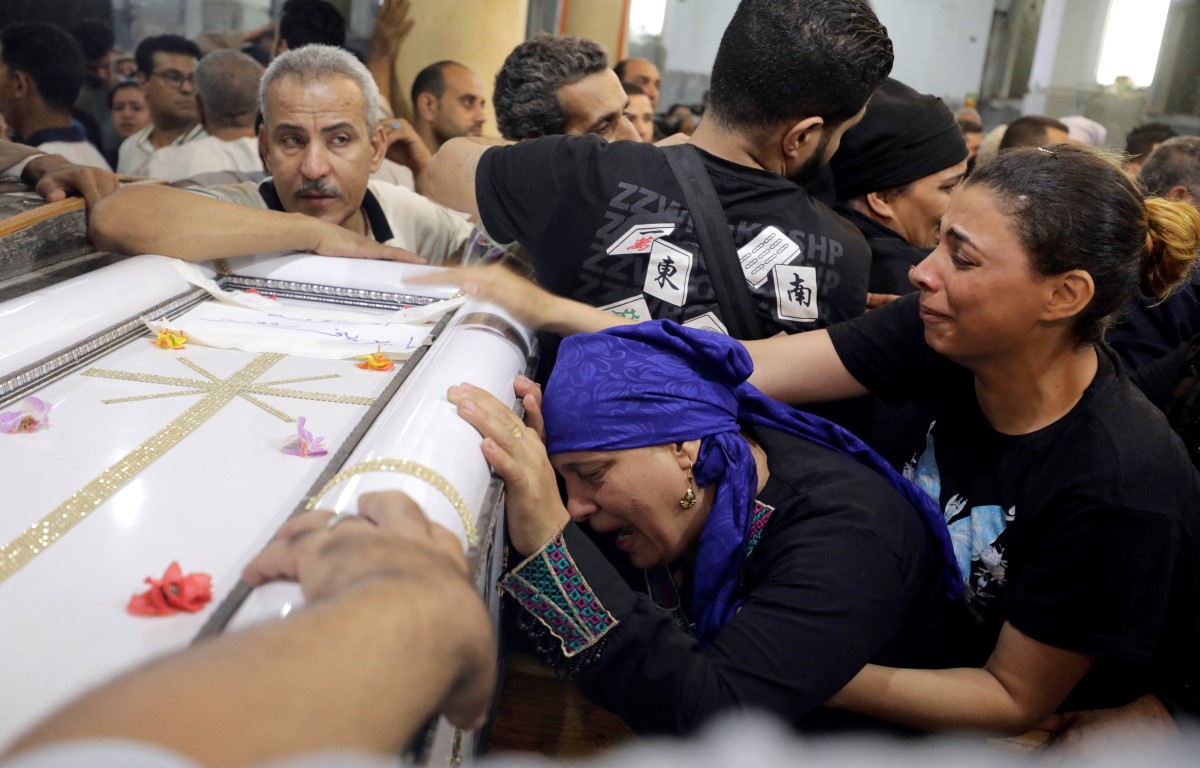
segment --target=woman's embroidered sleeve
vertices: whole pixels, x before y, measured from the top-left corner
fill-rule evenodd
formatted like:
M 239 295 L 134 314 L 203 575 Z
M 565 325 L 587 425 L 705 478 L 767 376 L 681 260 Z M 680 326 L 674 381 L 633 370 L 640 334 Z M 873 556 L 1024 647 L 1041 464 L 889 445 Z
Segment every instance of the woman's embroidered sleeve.
M 558 641 L 564 658 L 569 659 L 596 646 L 619 622 L 604 606 L 583 575 L 567 547 L 565 533 L 559 533 L 540 550 L 526 559 L 501 579 L 500 587 L 517 601 L 525 612 L 536 619 Z

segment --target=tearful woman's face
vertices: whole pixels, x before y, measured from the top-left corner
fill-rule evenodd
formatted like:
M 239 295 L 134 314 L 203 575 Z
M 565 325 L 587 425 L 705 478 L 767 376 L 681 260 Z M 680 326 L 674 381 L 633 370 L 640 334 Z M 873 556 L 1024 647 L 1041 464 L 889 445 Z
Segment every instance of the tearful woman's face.
M 573 520 L 590 525 L 594 531 L 613 536 L 616 548 L 627 554 L 634 565 L 641 568 L 674 562 L 696 543 L 704 523 L 704 505 L 699 504 L 685 510 L 680 503 L 688 488 L 687 473 L 693 462 L 693 455 L 676 444 L 608 451 L 584 451 L 558 454 L 550 458 L 556 469 L 565 479 L 568 497 L 567 508 Z

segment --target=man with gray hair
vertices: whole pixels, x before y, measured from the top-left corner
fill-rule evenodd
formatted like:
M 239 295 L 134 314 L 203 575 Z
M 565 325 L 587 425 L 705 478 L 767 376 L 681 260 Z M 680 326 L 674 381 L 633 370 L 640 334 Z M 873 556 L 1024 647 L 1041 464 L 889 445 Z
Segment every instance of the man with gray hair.
M 230 49 L 220 49 L 207 54 L 196 67 L 195 80 L 200 119 L 208 136 L 182 145 L 165 147 L 152 155 L 146 167 L 146 176 L 174 182 L 204 173 L 223 171 L 257 172 L 263 170 L 255 134 L 255 120 L 258 108 L 258 90 L 264 70 L 263 66 L 246 54 Z
M 496 77 L 493 98 L 499 130 L 505 139 L 516 141 L 554 135 L 597 135 L 609 141 L 619 139 L 639 141 L 639 136 L 625 114 L 629 99 L 615 73 L 609 67 L 607 56 L 599 44 L 584 38 L 540 35 L 519 45 L 509 54 Z
M 89 233 L 98 247 L 121 253 L 157 253 L 194 261 L 267 252 L 298 251 L 354 257 L 442 263 L 458 261 L 470 229 L 463 218 L 401 186 L 368 180 L 384 159 L 387 138 L 379 124 L 382 112 L 378 90 L 365 66 L 346 51 L 331 46 L 309 45 L 278 56 L 261 79 L 259 101 L 264 120 L 257 143 L 270 177 L 266 181 L 181 190 L 148 186 L 129 186 L 94 208 Z

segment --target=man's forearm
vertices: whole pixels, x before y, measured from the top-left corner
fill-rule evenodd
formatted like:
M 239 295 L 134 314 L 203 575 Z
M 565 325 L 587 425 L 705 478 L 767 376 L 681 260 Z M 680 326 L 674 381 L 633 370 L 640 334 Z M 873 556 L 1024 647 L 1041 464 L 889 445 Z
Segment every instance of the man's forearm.
M 179 190 L 156 186 L 130 186 L 122 189 L 94 206 L 89 222 L 89 235 L 97 247 L 113 252 L 130 254 L 153 253 L 194 261 L 270 252 L 315 249 L 319 240 L 314 231 L 319 222 L 306 216 L 251 208 Z
M 491 638 L 463 638 L 464 628 L 481 626 L 458 618 L 459 611 L 483 611 L 482 605 L 415 579 L 374 579 L 336 599 L 316 604 L 283 620 L 215 639 L 135 671 L 89 694 L 43 723 L 16 744 L 13 751 L 23 751 L 65 739 L 122 738 L 162 745 L 206 764 L 247 764 L 320 749 L 349 748 L 395 755 L 438 707 L 462 675 L 491 672 L 488 664 L 481 670 L 469 649 L 491 648 Z
M 986 669 L 966 668 L 931 670 L 898 669 L 868 665 L 840 692 L 831 700 L 830 705 L 884 720 L 926 730 L 981 730 L 1008 733 L 1019 733 L 1029 728 L 1045 715 L 1030 716 L 1023 712 L 994 677 Z
M 393 99 L 394 83 L 394 72 L 398 51 L 398 45 L 391 44 L 389 40 L 378 40 L 374 35 L 370 42 L 366 65 L 377 86 L 388 113 L 394 117 L 402 117 L 408 120 L 407 110 L 403 113 L 399 110 Z

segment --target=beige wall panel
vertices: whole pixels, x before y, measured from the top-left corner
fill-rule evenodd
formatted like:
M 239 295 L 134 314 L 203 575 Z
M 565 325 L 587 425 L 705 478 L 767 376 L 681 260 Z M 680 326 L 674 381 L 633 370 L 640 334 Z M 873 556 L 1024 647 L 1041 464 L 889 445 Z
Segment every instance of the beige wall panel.
M 401 95 L 406 104 L 413 80 L 424 66 L 439 60 L 450 59 L 458 61 L 473 70 L 482 80 L 487 101 L 488 121 L 483 130 L 486 136 L 498 136 L 492 104 L 491 92 L 496 73 L 511 49 L 525 39 L 528 0 L 412 0 L 411 18 L 416 22 L 413 30 L 403 44 L 397 61 L 393 102 Z
M 610 64 L 614 64 L 624 57 L 623 45 L 625 36 L 622 29 L 627 22 L 627 8 L 629 0 L 567 0 L 565 34 L 591 39 L 602 44 L 609 54 Z

